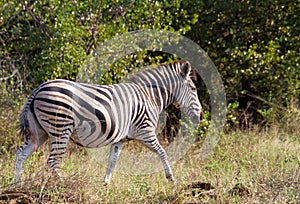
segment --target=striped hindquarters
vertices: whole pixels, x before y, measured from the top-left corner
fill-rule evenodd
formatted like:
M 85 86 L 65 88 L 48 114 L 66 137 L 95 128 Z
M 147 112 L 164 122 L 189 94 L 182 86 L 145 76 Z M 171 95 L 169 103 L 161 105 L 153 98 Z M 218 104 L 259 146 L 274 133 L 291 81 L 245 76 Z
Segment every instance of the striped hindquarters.
M 56 137 L 58 138 L 75 133 L 78 135 L 79 141 L 83 146 L 92 147 L 102 146 L 105 143 L 111 141 L 116 134 L 116 126 L 113 112 L 109 110 L 112 110 L 110 87 L 105 87 L 97 88 L 97 86 L 92 86 L 64 80 L 54 80 L 41 85 L 35 96 L 32 106 L 32 110 L 37 120 L 43 129 L 52 137 Z

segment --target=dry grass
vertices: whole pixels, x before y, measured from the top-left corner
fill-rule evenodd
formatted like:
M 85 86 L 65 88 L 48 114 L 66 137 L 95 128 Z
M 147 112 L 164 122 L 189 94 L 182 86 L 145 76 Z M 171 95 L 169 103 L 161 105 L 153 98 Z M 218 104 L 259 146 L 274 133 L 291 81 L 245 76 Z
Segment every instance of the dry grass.
M 0 178 L 1 187 L 0 192 L 0 203 L 51 203 L 55 202 L 64 203 L 212 203 L 297 203 L 300 199 L 300 134 L 284 134 L 274 128 L 266 132 L 260 132 L 255 130 L 247 132 L 235 132 L 223 135 L 218 146 L 212 155 L 204 161 L 197 158 L 198 146 L 191 149 L 186 156 L 178 161 L 173 167 L 174 174 L 177 180 L 173 183 L 169 183 L 164 176 L 164 172 L 155 173 L 146 175 L 131 175 L 135 172 L 125 174 L 114 172 L 110 185 L 105 185 L 101 182 L 105 173 L 106 164 L 101 164 L 92 159 L 90 154 L 77 150 L 67 154 L 62 166 L 63 181 L 56 179 L 47 174 L 46 155 L 40 152 L 35 154 L 25 163 L 24 170 L 23 182 L 19 184 L 12 184 L 14 156 L 8 155 L 1 157 Z

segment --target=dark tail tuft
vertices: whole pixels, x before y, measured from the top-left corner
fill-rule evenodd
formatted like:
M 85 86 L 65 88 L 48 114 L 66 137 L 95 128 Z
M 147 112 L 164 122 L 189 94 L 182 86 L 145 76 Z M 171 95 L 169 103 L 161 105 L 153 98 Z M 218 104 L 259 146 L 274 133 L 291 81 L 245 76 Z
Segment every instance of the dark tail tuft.
M 30 108 L 30 105 L 34 99 L 38 89 L 36 88 L 31 94 L 30 96 L 24 105 L 24 106 L 21 113 L 20 118 L 20 122 L 18 127 L 21 136 L 28 136 L 29 132 L 29 125 L 27 115 Z

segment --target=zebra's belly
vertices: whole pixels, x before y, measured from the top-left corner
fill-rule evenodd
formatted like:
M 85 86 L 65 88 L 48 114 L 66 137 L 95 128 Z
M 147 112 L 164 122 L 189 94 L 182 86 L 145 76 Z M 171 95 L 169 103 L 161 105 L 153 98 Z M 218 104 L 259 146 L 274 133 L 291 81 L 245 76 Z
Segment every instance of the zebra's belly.
M 114 127 L 107 125 L 103 129 L 103 124 L 96 123 L 92 121 L 82 121 L 80 125 L 79 125 L 75 128 L 74 132 L 77 136 L 76 141 L 77 141 L 85 147 L 91 148 L 95 148 L 105 146 L 110 144 L 115 143 L 125 138 L 126 133 L 122 134 L 120 134 L 120 130 L 114 126 Z

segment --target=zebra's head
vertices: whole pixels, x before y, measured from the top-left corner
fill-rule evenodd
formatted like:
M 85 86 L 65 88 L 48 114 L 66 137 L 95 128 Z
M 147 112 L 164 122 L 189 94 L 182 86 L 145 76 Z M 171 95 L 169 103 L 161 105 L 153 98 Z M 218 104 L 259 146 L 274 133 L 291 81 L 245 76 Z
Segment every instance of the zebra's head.
M 180 67 L 180 77 L 181 79 L 179 84 L 177 85 L 179 86 L 176 92 L 176 100 L 179 104 L 179 105 L 183 110 L 190 118 L 193 123 L 199 123 L 202 121 L 203 117 L 203 112 L 201 104 L 198 97 L 197 90 L 196 86 L 192 80 L 192 69 L 190 63 L 187 61 L 179 61 L 178 64 Z

